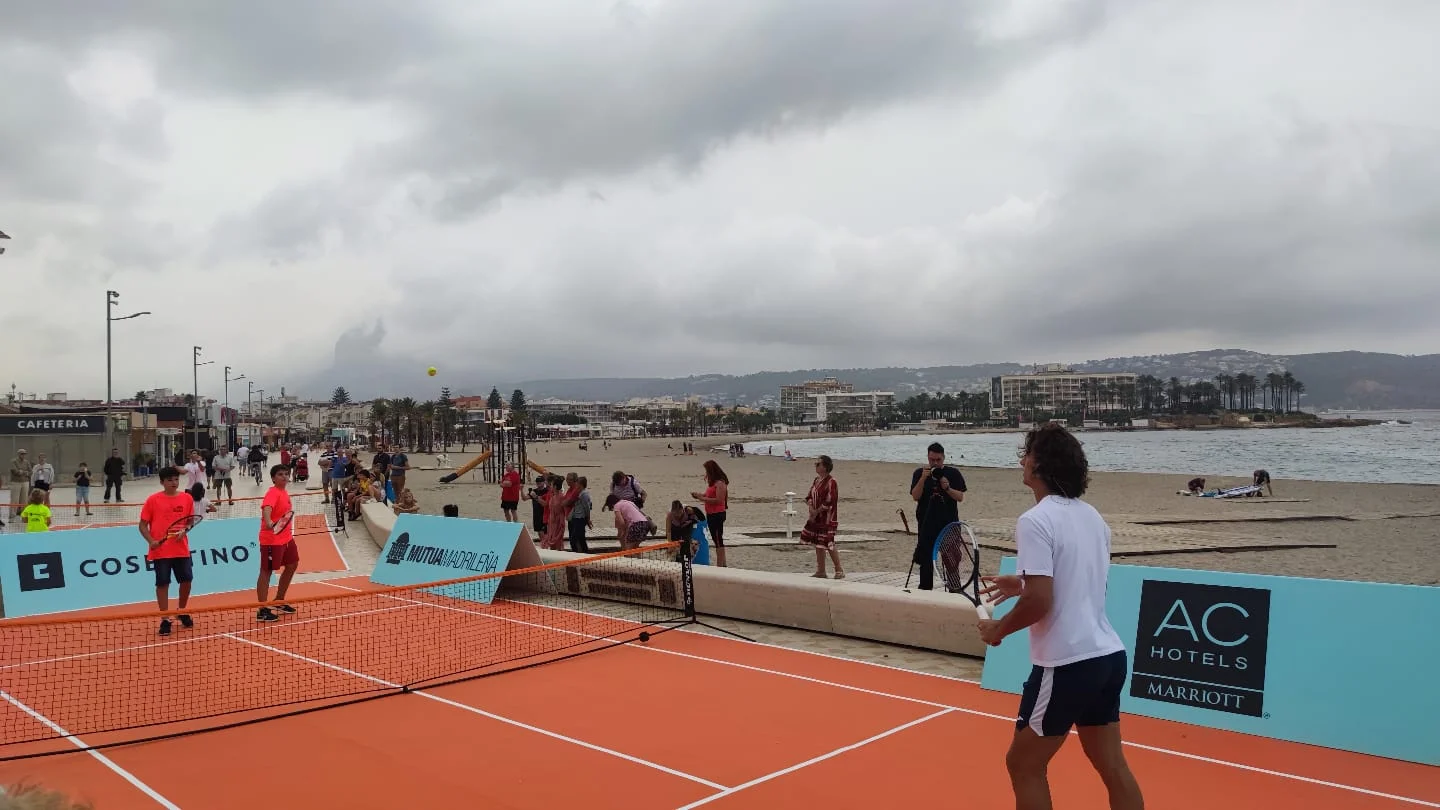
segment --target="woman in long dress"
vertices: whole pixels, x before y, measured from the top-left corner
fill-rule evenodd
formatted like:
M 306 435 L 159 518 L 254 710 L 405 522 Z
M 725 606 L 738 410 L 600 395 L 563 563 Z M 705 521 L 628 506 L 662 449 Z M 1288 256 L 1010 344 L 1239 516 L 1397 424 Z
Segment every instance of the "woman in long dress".
M 838 526 L 838 486 L 832 475 L 834 463 L 830 457 L 822 455 L 816 461 L 816 476 L 806 500 L 809 506 L 809 516 L 801 534 L 801 542 L 811 545 L 816 553 L 816 571 L 812 576 L 819 578 L 827 578 L 825 560 L 827 551 L 834 566 L 836 580 L 845 578 L 836 546 L 835 537 Z

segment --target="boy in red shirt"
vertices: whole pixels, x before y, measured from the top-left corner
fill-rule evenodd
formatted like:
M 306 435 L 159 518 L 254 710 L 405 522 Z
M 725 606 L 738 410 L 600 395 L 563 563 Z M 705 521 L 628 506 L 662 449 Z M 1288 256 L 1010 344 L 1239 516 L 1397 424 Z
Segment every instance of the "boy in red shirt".
M 513 463 L 506 465 L 504 473 L 500 481 L 501 489 L 501 506 L 505 522 L 518 522 L 518 504 L 521 498 L 522 477 Z
M 179 490 L 180 471 L 171 465 L 158 471 L 163 490 L 149 496 L 142 507 L 138 527 L 148 546 L 146 558 L 154 570 L 157 602 L 160 611 L 168 611 L 169 591 L 172 575 L 179 584 L 178 608 L 183 610 L 187 607 L 193 575 L 193 568 L 187 536 L 161 543 L 161 539 L 176 522 L 187 519 L 193 514 L 194 502 L 190 494 Z M 171 633 L 172 621 L 166 616 L 160 621 L 159 634 L 165 636 Z M 177 617 L 184 628 L 193 628 L 191 616 L 182 613 Z
M 262 502 L 259 539 L 260 553 L 260 569 L 257 584 L 257 598 L 262 605 L 257 612 L 257 620 L 267 622 L 279 621 L 279 617 L 265 602 L 269 601 L 269 585 L 272 572 L 280 569 L 281 573 L 276 593 L 276 600 L 283 602 L 299 562 L 298 547 L 294 539 L 294 525 L 292 521 L 277 533 L 274 524 L 292 510 L 291 500 L 286 488 L 291 470 L 284 464 L 273 466 L 270 472 L 272 483 Z M 287 614 L 294 614 L 297 610 L 286 603 L 274 609 Z

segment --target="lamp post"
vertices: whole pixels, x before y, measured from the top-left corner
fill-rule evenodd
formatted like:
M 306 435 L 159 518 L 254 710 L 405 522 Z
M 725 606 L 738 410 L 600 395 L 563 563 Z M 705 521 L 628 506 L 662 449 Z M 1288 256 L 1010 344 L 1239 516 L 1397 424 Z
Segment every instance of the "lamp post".
M 224 384 L 224 409 L 228 411 L 228 388 L 229 382 L 247 379 L 244 374 L 234 377 L 230 377 L 231 367 L 225 365 L 224 370 L 225 383 Z M 226 445 L 233 444 L 233 438 L 226 427 Z M 222 412 L 222 425 L 223 423 L 223 410 Z
M 148 311 L 142 311 L 119 317 L 113 317 L 111 308 L 118 305 L 119 292 L 107 289 L 106 365 L 107 369 L 107 382 L 106 409 L 109 410 L 113 399 L 112 390 L 112 355 L 111 322 L 126 320 L 152 314 Z
M 248 389 L 247 392 L 247 419 L 253 420 L 253 405 L 254 381 L 252 380 L 247 382 Z
M 198 366 L 212 364 L 215 361 L 203 361 L 199 359 L 202 352 L 202 347 L 194 345 L 192 361 L 193 392 L 192 390 L 194 437 L 194 441 L 191 449 L 199 449 L 199 422 L 200 404 L 198 396 Z

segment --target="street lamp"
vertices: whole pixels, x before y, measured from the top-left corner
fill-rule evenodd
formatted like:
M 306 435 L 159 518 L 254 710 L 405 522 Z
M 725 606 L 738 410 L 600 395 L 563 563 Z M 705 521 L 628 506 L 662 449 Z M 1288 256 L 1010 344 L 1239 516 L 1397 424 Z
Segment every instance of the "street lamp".
M 198 395 L 198 368 L 202 365 L 211 364 L 215 361 L 200 361 L 202 347 L 194 345 L 192 358 L 193 408 L 194 442 L 192 449 L 199 449 L 199 421 L 200 405 Z
M 247 392 L 247 419 L 250 419 L 253 423 L 253 405 L 254 381 L 252 380 L 247 382 L 248 389 Z
M 108 411 L 112 401 L 112 379 L 111 322 L 125 320 L 152 314 L 148 311 L 142 311 L 119 317 L 114 317 L 111 313 L 111 308 L 118 305 L 119 292 L 107 289 L 107 326 L 106 333 L 107 355 L 107 385 L 106 406 Z
M 225 381 L 224 386 L 224 408 L 228 411 L 228 388 L 229 382 L 247 379 L 244 374 L 231 378 L 230 375 L 231 367 L 225 365 L 224 370 Z M 234 443 L 228 426 L 224 428 L 226 433 L 226 445 Z M 223 410 L 222 412 L 222 426 L 223 424 Z

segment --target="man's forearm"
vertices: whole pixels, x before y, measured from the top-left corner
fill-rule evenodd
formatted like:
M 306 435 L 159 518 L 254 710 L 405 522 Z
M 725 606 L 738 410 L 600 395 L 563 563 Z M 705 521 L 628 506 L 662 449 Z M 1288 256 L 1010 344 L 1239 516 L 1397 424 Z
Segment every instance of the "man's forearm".
M 1034 624 L 1044 618 L 1049 606 L 1039 604 L 1035 598 L 1022 593 L 1013 609 L 1000 619 L 1000 629 L 1003 637 L 1007 637 Z

